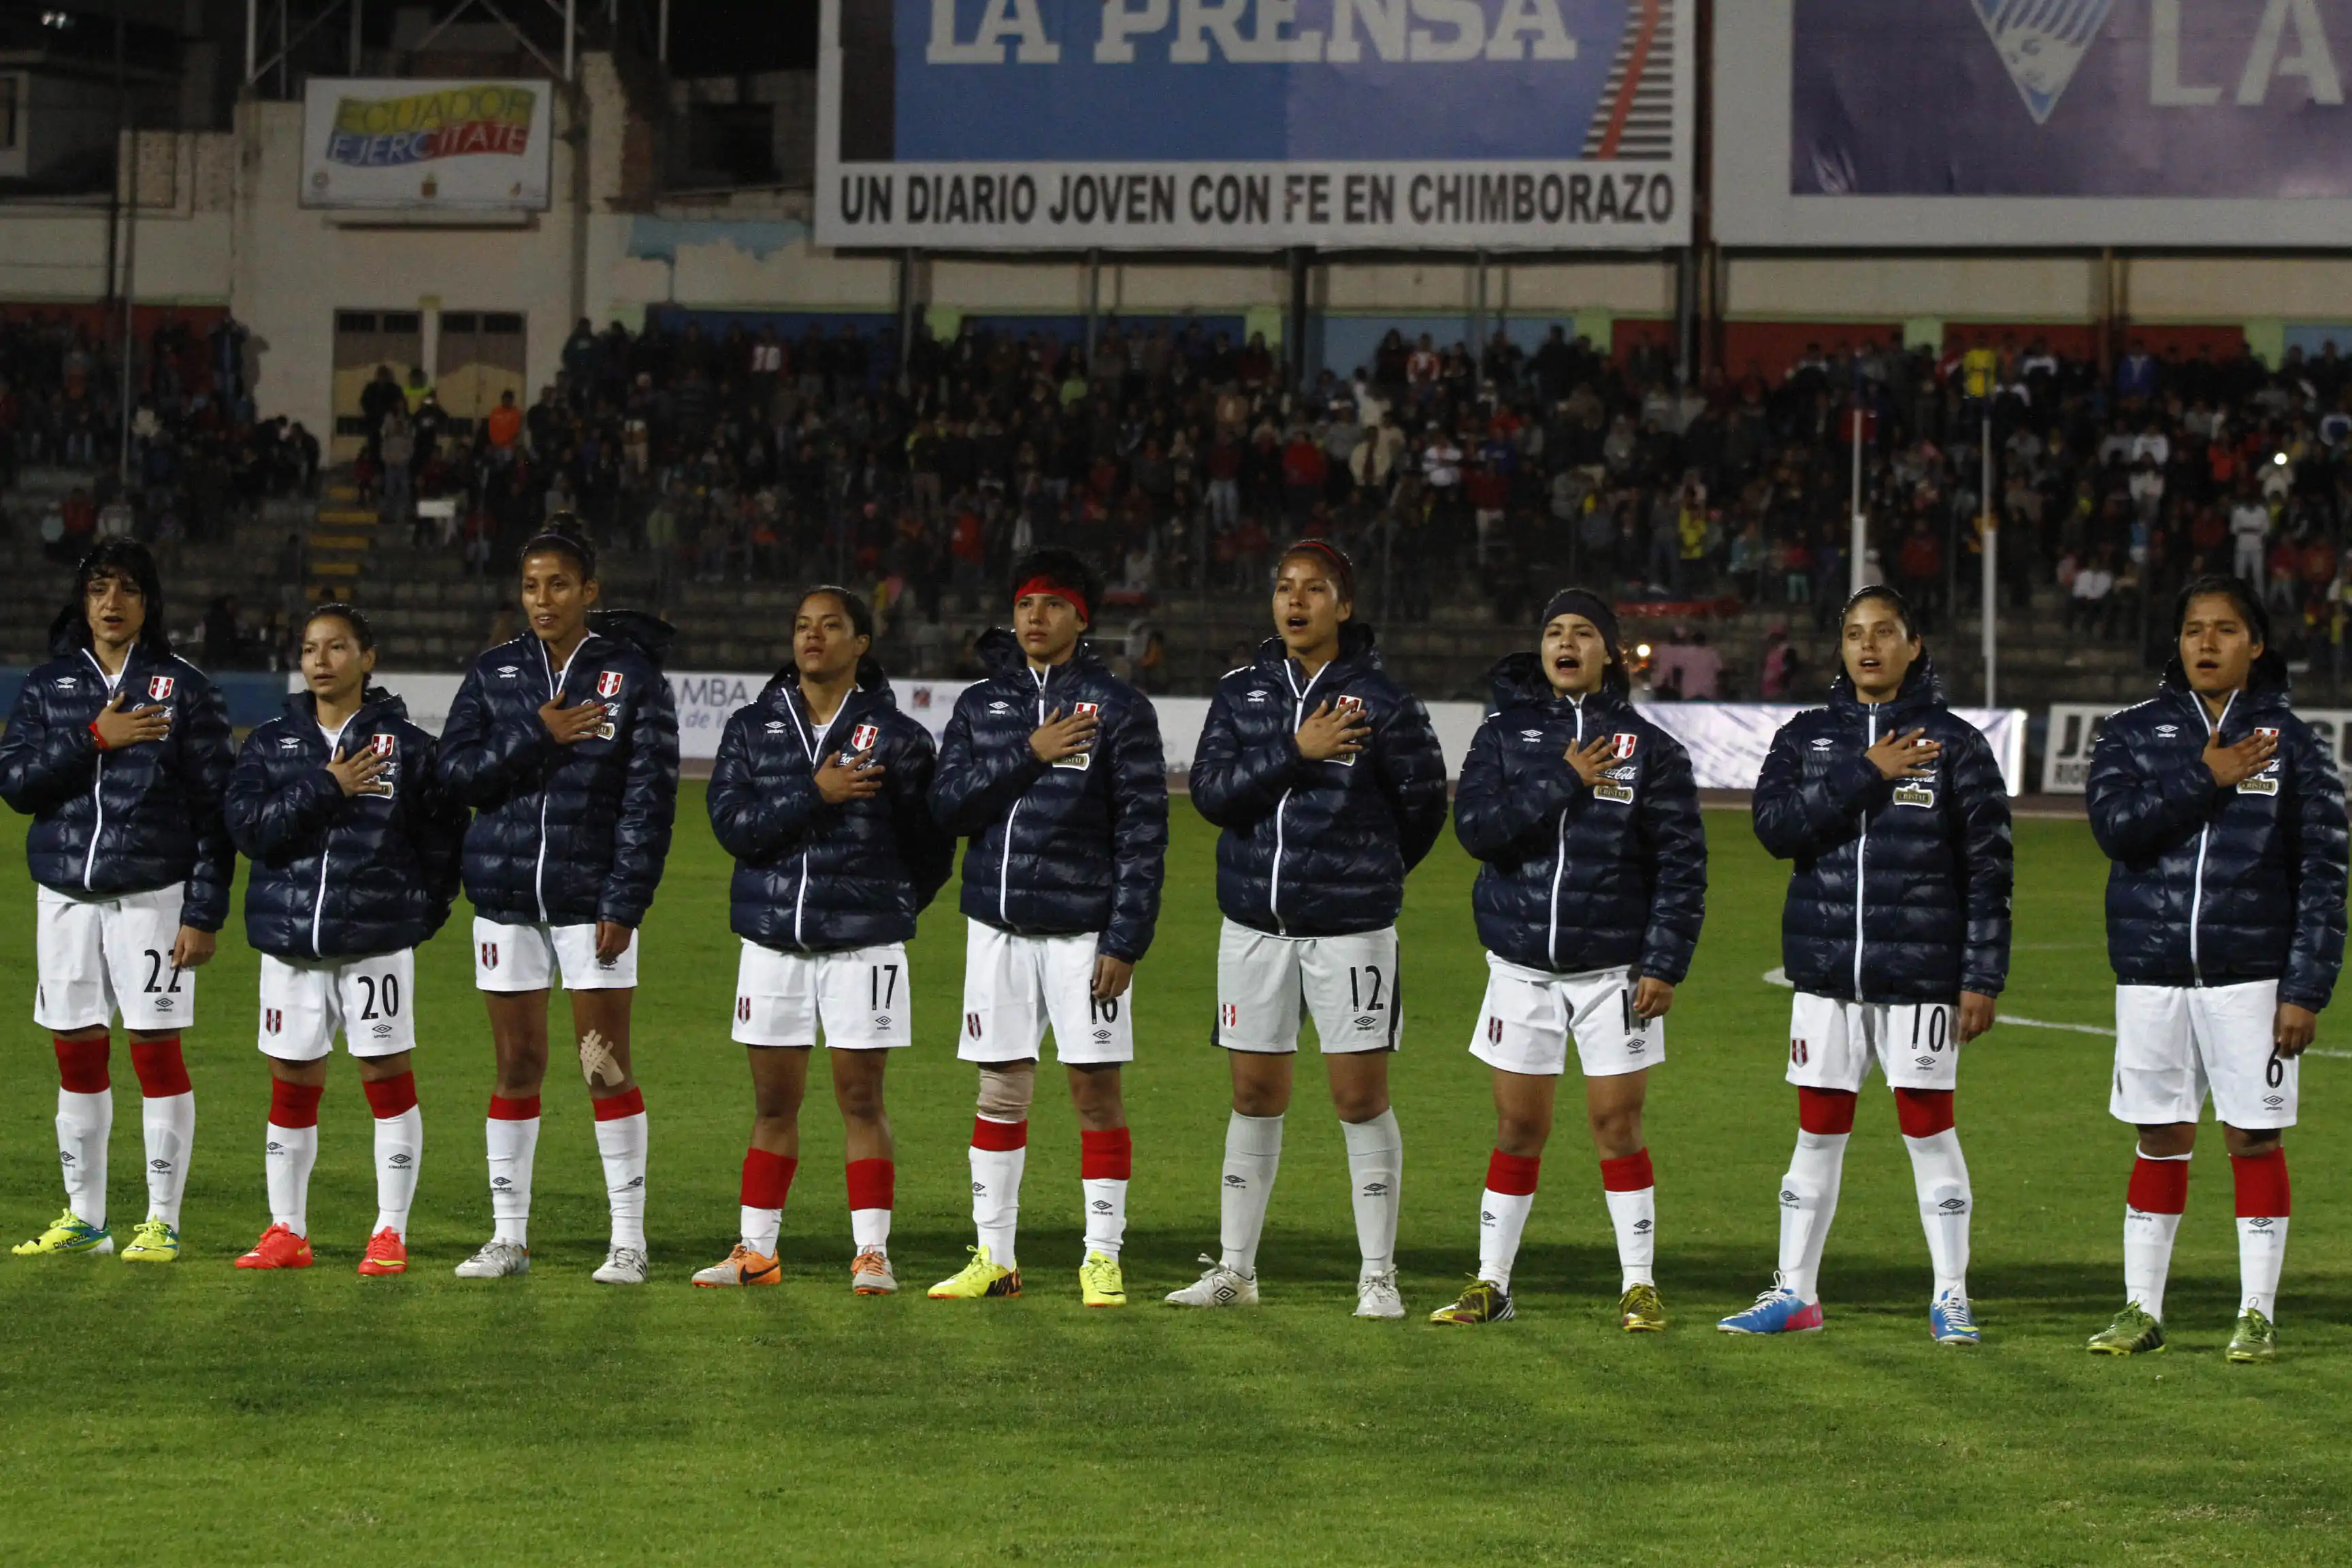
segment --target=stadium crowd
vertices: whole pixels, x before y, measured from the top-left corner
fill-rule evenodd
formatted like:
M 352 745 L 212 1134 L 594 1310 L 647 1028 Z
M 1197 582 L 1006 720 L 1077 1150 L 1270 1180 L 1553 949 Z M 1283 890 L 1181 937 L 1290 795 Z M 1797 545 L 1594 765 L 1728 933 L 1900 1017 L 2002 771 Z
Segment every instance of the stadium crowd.
M 373 389 L 364 479 L 405 518 L 420 496 L 458 502 L 419 535 L 487 567 L 557 511 L 576 510 L 608 543 L 654 551 L 664 574 L 798 579 L 814 570 L 879 580 L 886 611 L 906 596 L 929 618 L 951 594 L 965 604 L 1019 552 L 1051 543 L 1080 549 L 1127 595 L 1256 580 L 1280 536 L 1329 537 L 1357 555 L 1386 617 L 1424 617 L 1439 596 L 1475 595 L 1515 619 L 1532 584 L 1570 574 L 1612 582 L 1626 599 L 1731 600 L 1826 618 L 1847 578 L 1853 409 L 1864 410 L 1864 494 L 1880 575 L 1901 585 L 1931 622 L 1976 597 L 1980 419 L 1992 420 L 2004 591 L 2021 607 L 2039 585 L 2062 595 L 2070 630 L 2130 640 L 2189 574 L 2231 568 L 2263 585 L 2294 653 L 2339 637 L 2347 498 L 2346 361 L 2291 352 L 2274 372 L 2254 358 L 2128 350 L 2110 371 L 2016 339 L 1944 355 L 1889 344 L 1806 353 L 1778 377 L 1752 365 L 1682 387 L 1655 350 L 1614 363 L 1557 327 L 1530 353 L 1498 331 L 1480 354 L 1391 331 L 1370 364 L 1291 388 L 1267 343 L 1192 323 L 1104 324 L 1092 358 L 1051 336 L 968 326 L 944 340 L 919 327 L 902 378 L 889 335 L 656 321 L 639 333 L 579 323 L 553 383 L 475 423 L 446 419 L 423 382 Z

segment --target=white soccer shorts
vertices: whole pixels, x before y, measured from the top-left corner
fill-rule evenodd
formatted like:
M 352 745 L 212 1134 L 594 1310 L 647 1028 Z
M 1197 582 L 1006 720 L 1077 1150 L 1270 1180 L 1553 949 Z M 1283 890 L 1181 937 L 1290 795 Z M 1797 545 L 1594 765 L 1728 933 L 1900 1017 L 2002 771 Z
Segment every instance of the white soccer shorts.
M 1786 1082 L 1801 1088 L 1858 1093 L 1875 1062 L 1891 1089 L 1954 1091 L 1960 1052 L 1957 1004 L 1870 1004 L 1798 993 L 1792 1005 Z
M 2116 986 L 2117 1039 L 2110 1111 L 2117 1120 L 2141 1126 L 2198 1122 L 2210 1088 L 2216 1116 L 2227 1125 L 2252 1131 L 2294 1126 L 2298 1112 L 2299 1059 L 2278 1055 L 2273 1036 L 2278 983 L 2266 980 L 2208 987 Z
M 637 984 L 638 932 L 632 931 L 627 947 L 616 960 L 607 964 L 596 958 L 596 924 L 502 924 L 477 916 L 473 922 L 477 989 L 495 993 L 520 993 L 548 989 L 558 976 L 567 991 L 634 988 Z
M 745 939 L 740 959 L 732 1039 L 748 1047 L 805 1047 L 816 1045 L 821 1026 L 824 1043 L 830 1048 L 879 1049 L 911 1044 L 908 966 L 904 944 L 896 943 L 821 953 L 786 953 Z
M 1396 1048 L 1400 1042 L 1402 1013 L 1397 1004 L 1397 935 L 1394 928 L 1338 936 L 1289 938 L 1270 935 L 1226 920 L 1221 928 L 1217 965 L 1218 1017 L 1213 1043 L 1227 1049 L 1264 1054 L 1290 1054 L 1297 1050 L 1302 1008 L 1312 1016 L 1323 1054 L 1351 1054 Z
M 195 975 L 174 968 L 173 955 L 181 924 L 184 883 L 145 892 L 83 900 L 42 886 L 37 892 L 37 964 L 36 1024 L 57 1033 L 111 1025 L 118 1009 L 126 1030 L 173 1033 L 193 1026 Z
M 1004 932 L 976 920 L 969 920 L 959 1059 L 982 1064 L 1038 1058 L 1049 1023 L 1060 1062 L 1081 1066 L 1122 1064 L 1133 1060 L 1132 988 L 1120 997 L 1097 1001 L 1091 993 L 1099 937 L 1091 933 L 1063 936 L 1024 936 Z
M 1569 1041 L 1572 1035 L 1581 1071 L 1586 1078 L 1622 1076 L 1662 1064 L 1665 1058 L 1664 1019 L 1644 1020 L 1633 1012 L 1634 981 L 1628 966 L 1566 974 L 1551 973 L 1510 963 L 1488 953 L 1489 980 L 1470 1050 L 1475 1058 L 1498 1069 L 1532 1076 L 1559 1076 L 1566 1071 Z
M 268 1057 L 292 1061 L 310 1061 L 327 1057 L 339 1029 L 352 1058 L 394 1056 L 415 1048 L 414 992 L 415 952 L 406 949 L 362 958 L 303 962 L 260 955 L 258 1049 Z

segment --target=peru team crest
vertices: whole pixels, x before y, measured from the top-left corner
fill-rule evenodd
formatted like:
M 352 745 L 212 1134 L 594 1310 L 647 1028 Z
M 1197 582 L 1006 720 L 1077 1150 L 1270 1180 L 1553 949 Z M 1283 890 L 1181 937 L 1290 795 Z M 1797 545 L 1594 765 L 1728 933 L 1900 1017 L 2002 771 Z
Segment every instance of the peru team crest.
M 850 737 L 850 749 L 853 753 L 862 753 L 872 750 L 878 738 L 878 726 L 873 723 L 859 723 L 854 728 Z
M 394 753 L 395 738 L 393 734 L 378 732 L 372 735 L 370 742 L 370 750 L 376 756 L 388 758 Z
M 596 689 L 598 698 L 607 700 L 614 699 L 621 693 L 624 684 L 624 675 L 619 671 L 605 670 L 599 673 Z
M 155 676 L 151 678 L 148 688 L 149 696 L 152 701 L 160 702 L 169 700 L 174 692 L 176 685 L 175 678 L 169 676 Z
M 1619 732 L 1612 735 L 1612 754 L 1617 761 L 1623 761 L 1633 757 L 1638 742 L 1638 735 L 1628 732 Z

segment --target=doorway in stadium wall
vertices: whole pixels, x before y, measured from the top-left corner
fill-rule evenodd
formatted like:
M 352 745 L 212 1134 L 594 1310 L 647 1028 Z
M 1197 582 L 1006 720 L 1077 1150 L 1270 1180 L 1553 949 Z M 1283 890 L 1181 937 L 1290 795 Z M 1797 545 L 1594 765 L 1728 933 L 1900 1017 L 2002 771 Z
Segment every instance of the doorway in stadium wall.
M 362 393 L 380 365 L 389 367 L 396 382 L 405 386 L 411 373 L 424 363 L 424 323 L 421 310 L 338 310 L 334 317 L 331 402 L 334 422 L 330 462 L 347 463 L 359 454 L 369 438 L 362 405 Z
M 436 383 L 438 401 L 457 432 L 467 435 L 498 405 L 502 393 L 512 392 L 518 407 L 529 406 L 525 388 L 525 317 L 520 312 L 442 310 L 437 337 Z

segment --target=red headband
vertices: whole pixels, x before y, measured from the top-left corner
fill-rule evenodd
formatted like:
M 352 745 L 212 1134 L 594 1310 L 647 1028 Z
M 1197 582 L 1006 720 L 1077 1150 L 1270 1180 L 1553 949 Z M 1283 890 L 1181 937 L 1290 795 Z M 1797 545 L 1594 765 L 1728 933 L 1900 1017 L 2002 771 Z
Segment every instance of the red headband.
M 1014 591 L 1013 599 L 1016 605 L 1023 598 L 1034 595 L 1049 595 L 1062 598 L 1073 605 L 1082 622 L 1092 623 L 1088 604 L 1082 591 L 1056 578 L 1042 574 L 1027 580 Z

